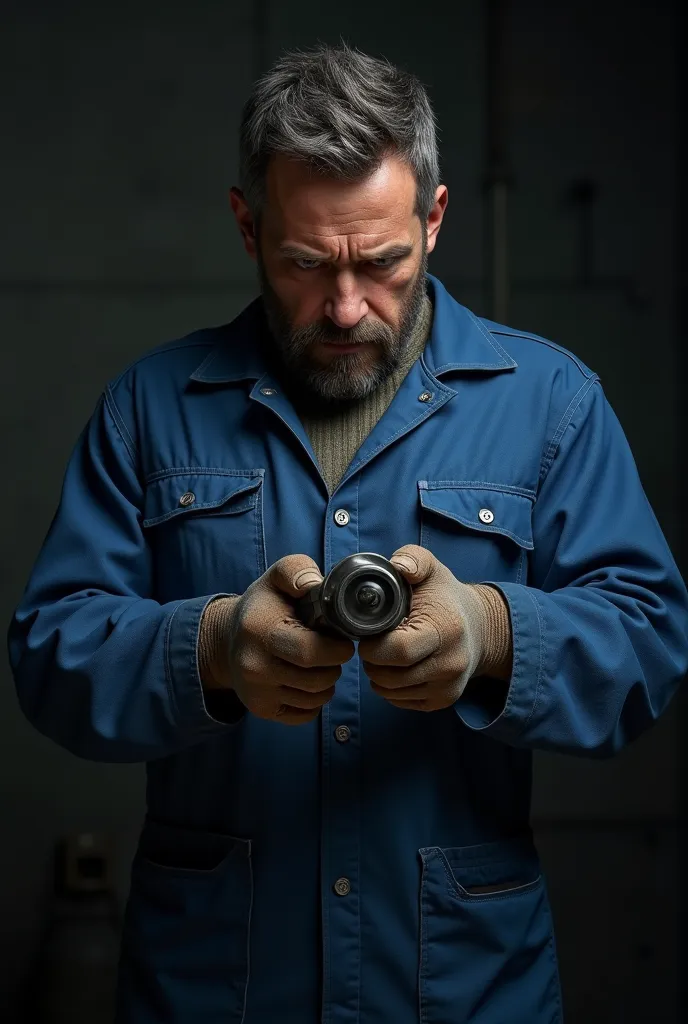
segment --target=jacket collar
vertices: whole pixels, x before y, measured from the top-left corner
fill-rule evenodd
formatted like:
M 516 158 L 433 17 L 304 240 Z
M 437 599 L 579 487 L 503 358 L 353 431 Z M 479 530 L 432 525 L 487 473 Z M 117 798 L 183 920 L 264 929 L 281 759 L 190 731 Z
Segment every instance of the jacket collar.
M 248 380 L 258 380 L 265 374 L 269 364 L 269 333 L 262 300 L 260 296 L 250 303 L 232 322 L 216 329 L 218 340 L 209 353 L 191 375 L 191 380 L 211 384 L 227 383 Z
M 518 365 L 499 344 L 480 319 L 453 298 L 438 279 L 428 273 L 426 277 L 428 291 L 434 307 L 432 331 L 422 359 L 430 373 L 437 377 L 453 371 L 486 371 L 496 372 L 514 368 Z M 218 329 L 219 340 L 190 377 L 194 381 L 211 384 L 228 383 L 246 380 L 257 380 L 274 367 L 271 357 L 271 341 L 261 296 L 254 300 L 229 324 Z
M 437 377 L 452 371 L 499 371 L 516 368 L 517 364 L 501 346 L 478 317 L 452 297 L 438 279 L 426 274 L 429 294 L 434 306 L 433 324 L 430 338 L 422 357 L 430 372 Z

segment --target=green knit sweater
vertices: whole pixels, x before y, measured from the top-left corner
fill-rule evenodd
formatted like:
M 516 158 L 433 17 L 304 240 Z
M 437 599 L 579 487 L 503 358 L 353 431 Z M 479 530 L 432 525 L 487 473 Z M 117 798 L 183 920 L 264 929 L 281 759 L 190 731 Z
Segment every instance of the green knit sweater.
M 296 410 L 308 435 L 330 494 L 336 489 L 356 453 L 390 404 L 402 382 L 424 350 L 432 327 L 433 307 L 427 295 L 402 361 L 394 373 L 371 394 L 346 406 L 343 411 L 327 414 L 315 415 L 306 408 L 298 406 Z

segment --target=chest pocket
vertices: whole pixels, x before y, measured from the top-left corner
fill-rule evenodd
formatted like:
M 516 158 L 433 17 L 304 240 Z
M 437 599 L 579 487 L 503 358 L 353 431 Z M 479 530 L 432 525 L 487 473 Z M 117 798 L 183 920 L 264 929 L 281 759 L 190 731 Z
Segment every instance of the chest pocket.
M 229 470 L 208 468 L 187 468 L 160 472 L 148 480 L 145 496 L 143 527 L 153 556 L 156 600 L 165 601 L 220 592 L 240 594 L 266 570 L 266 561 L 263 516 L 263 497 L 264 469 Z
M 521 492 L 485 485 L 420 480 L 418 484 L 420 511 L 420 545 L 427 548 L 463 582 L 472 583 L 486 581 L 524 583 L 527 575 L 527 553 L 533 549 L 532 520 L 533 499 Z

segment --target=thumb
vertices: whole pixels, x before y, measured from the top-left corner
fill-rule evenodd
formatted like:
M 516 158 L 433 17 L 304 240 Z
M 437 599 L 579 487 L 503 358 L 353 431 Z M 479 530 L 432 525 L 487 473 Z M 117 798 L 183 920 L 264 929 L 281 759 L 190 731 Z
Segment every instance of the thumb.
M 273 588 L 290 597 L 297 598 L 302 596 L 314 587 L 320 584 L 324 578 L 317 564 L 311 557 L 304 554 L 293 554 L 284 557 L 275 562 L 268 572 L 268 579 Z
M 434 573 L 437 561 L 434 555 L 427 549 L 418 545 L 408 544 L 396 550 L 390 560 L 410 584 L 415 585 L 423 582 Z

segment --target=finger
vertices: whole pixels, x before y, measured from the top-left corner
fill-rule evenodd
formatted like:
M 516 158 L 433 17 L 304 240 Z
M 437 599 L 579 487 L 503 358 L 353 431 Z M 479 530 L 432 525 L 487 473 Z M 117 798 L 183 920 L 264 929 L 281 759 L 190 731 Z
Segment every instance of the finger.
M 324 578 L 317 564 L 311 557 L 304 554 L 293 554 L 281 558 L 271 566 L 266 575 L 268 584 L 275 590 L 282 594 L 292 598 L 300 598 L 313 587 L 321 583 Z
M 408 702 L 393 700 L 387 700 L 388 703 L 402 710 L 427 711 L 432 709 L 425 700 L 408 701 Z
M 378 666 L 372 666 L 370 671 L 367 670 L 365 662 L 363 667 L 370 681 L 371 686 L 379 688 L 385 691 L 396 691 L 406 689 L 410 686 L 417 685 L 419 680 L 410 680 L 406 669 L 402 668 L 381 668 Z
M 344 637 L 329 636 L 310 629 L 295 619 L 281 619 L 270 633 L 269 644 L 271 652 L 277 657 L 293 665 L 303 668 L 317 668 L 333 666 L 340 666 L 351 659 L 356 651 L 352 641 Z
M 279 694 L 273 690 L 253 694 L 246 702 L 247 709 L 257 718 L 270 721 L 279 721 L 285 724 L 301 724 L 314 720 L 320 712 L 320 706 L 313 708 L 301 708 L 282 700 Z
M 432 656 L 410 668 L 370 666 L 368 670 L 363 662 L 363 668 L 372 683 L 388 691 L 399 690 L 407 691 L 413 688 L 441 685 L 445 686 L 450 684 L 462 674 L 462 667 L 454 662 L 450 664 L 446 664 L 444 668 L 439 668 L 436 657 Z
M 334 686 L 341 675 L 341 666 L 337 665 L 329 667 L 306 669 L 285 662 L 275 658 L 266 670 L 266 677 L 271 688 L 284 687 L 303 692 L 316 693 L 328 690 Z
M 320 708 L 330 701 L 334 696 L 337 688 L 333 686 L 321 691 L 313 692 L 308 692 L 289 687 L 284 686 L 277 690 L 276 697 L 285 705 L 294 708 L 309 710 Z
M 406 703 L 410 701 L 423 699 L 427 697 L 428 687 L 427 683 L 408 685 L 389 686 L 383 685 L 376 681 L 371 680 L 370 684 L 373 691 L 386 699 Z
M 320 713 L 320 708 L 309 710 L 300 709 L 285 705 L 281 705 L 275 713 L 273 720 L 277 721 L 281 724 L 292 726 L 296 726 L 306 724 L 317 719 Z
M 413 544 L 407 544 L 395 551 L 390 560 L 412 586 L 418 585 L 431 577 L 435 571 L 438 561 L 435 555 L 427 548 Z
M 437 651 L 441 643 L 440 633 L 434 624 L 425 620 L 410 620 L 390 632 L 377 637 L 362 639 L 359 644 L 359 655 L 363 661 L 378 666 L 392 666 L 407 667 L 417 664 Z

